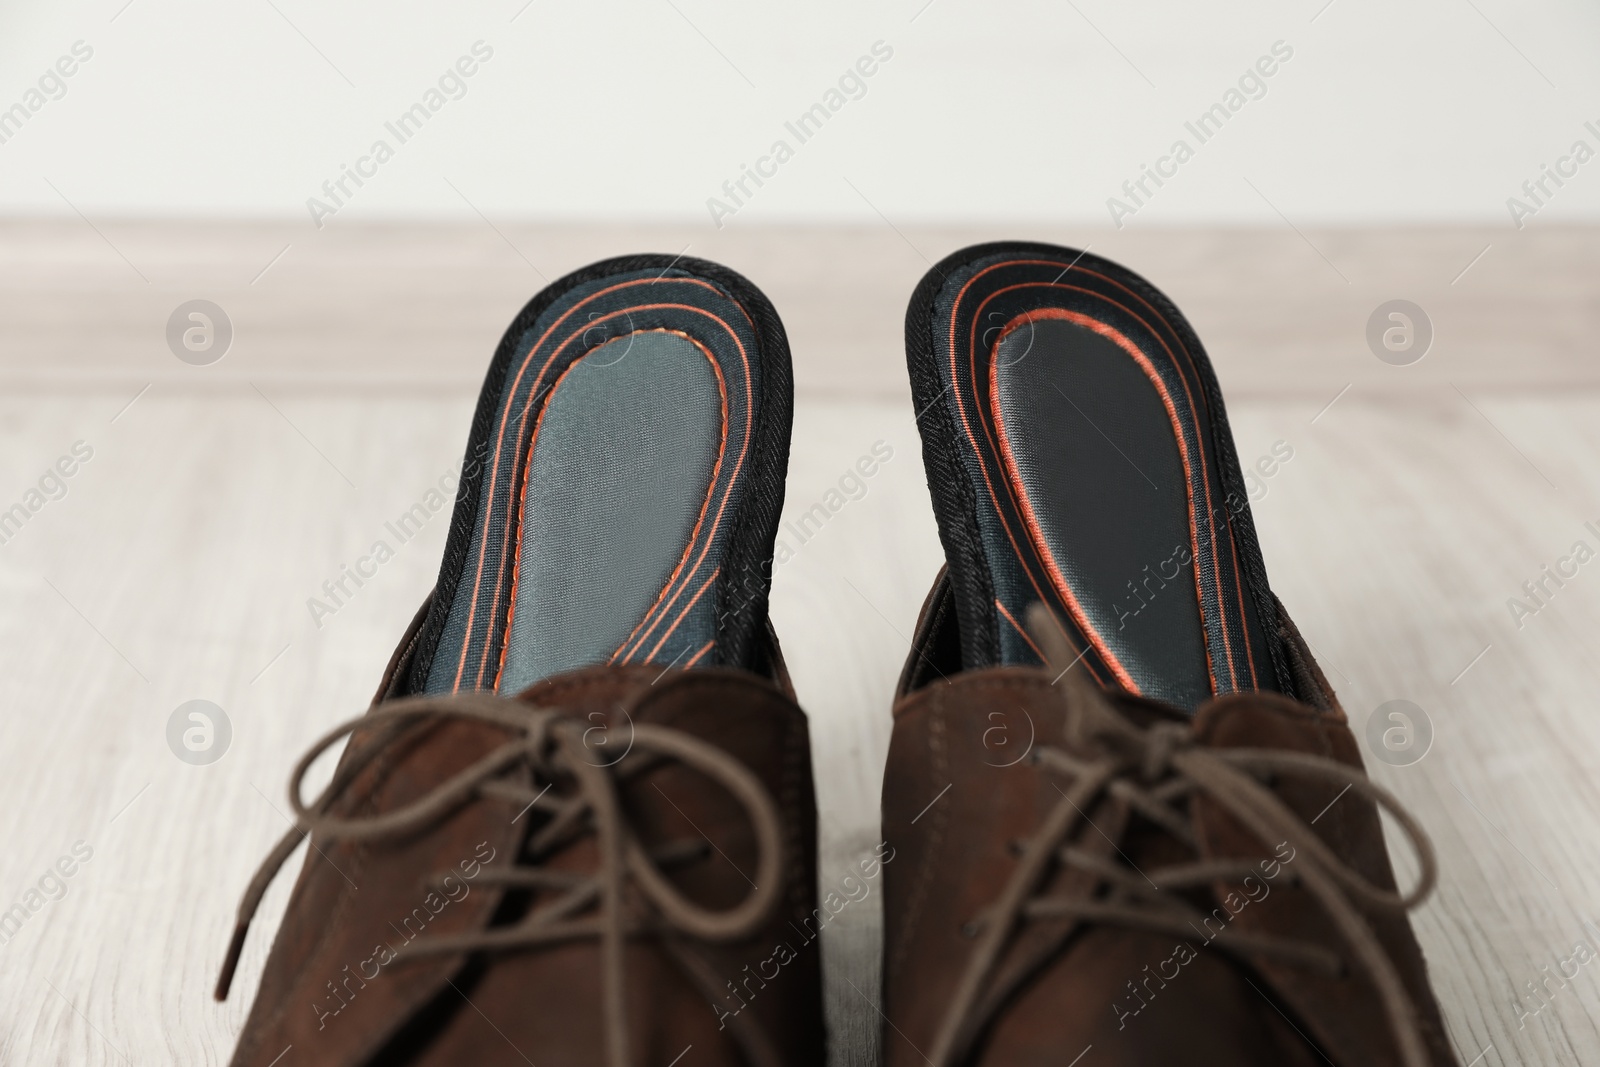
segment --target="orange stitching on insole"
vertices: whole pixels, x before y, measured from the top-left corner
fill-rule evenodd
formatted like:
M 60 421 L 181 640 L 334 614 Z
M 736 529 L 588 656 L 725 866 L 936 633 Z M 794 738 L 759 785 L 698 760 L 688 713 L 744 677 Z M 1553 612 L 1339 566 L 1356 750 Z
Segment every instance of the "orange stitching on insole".
M 997 374 L 990 374 L 990 413 L 999 441 L 999 452 L 1013 500 L 1018 508 L 1037 555 L 1055 587 L 1058 595 L 1096 651 L 1125 689 L 1134 694 L 1142 693 L 1138 685 L 1092 624 L 1070 585 L 1058 567 L 1021 480 L 1005 426 L 1000 400 Z M 1039 318 L 1059 316 L 1028 313 L 1014 319 L 1003 328 L 995 343 L 996 352 L 1005 338 L 1021 324 Z
M 491 500 L 498 480 L 499 461 L 504 449 L 505 435 L 510 422 L 509 411 L 521 382 L 537 350 L 559 325 L 585 305 L 610 293 L 633 286 L 656 284 L 658 279 L 631 279 L 598 291 L 580 300 L 554 321 L 529 348 L 520 365 L 501 414 L 488 493 L 479 500 Z M 453 688 L 459 690 L 471 643 L 476 610 L 482 589 L 483 568 L 489 539 L 485 528 L 474 580 L 463 644 Z M 676 278 L 671 281 L 694 284 L 723 295 L 722 290 L 708 282 L 691 278 Z M 500 580 L 503 576 L 504 549 L 502 544 L 501 566 L 497 575 L 494 607 L 498 607 Z M 553 353 L 551 358 L 542 365 L 535 379 L 536 386 L 555 357 Z M 539 393 L 536 387 L 530 394 L 528 404 L 537 401 Z M 482 666 L 480 662 L 478 681 L 481 680 Z
M 683 570 L 699 537 L 710 502 L 714 494 L 725 456 L 728 424 L 728 404 L 726 387 L 721 367 L 713 352 L 701 342 L 680 331 L 665 330 L 690 342 L 701 352 L 713 369 L 719 387 L 720 419 L 719 446 L 711 477 L 694 526 L 678 562 L 649 609 L 610 657 L 609 662 L 616 662 L 619 655 L 632 644 L 639 631 L 659 609 L 664 612 L 670 606 L 670 602 L 663 604 Z
M 1167 354 L 1178 374 L 1190 411 L 1195 413 L 1198 445 L 1201 451 L 1200 469 L 1212 549 L 1210 564 L 1222 614 L 1219 624 L 1228 663 L 1230 683 L 1237 687 L 1237 671 L 1228 630 L 1228 608 L 1220 572 L 1220 553 L 1215 550 L 1216 538 L 1215 508 L 1213 504 L 1208 468 L 1205 461 L 1206 436 L 1198 432 L 1202 424 L 1209 429 L 1209 408 L 1202 393 L 1201 404 L 1197 405 L 1195 395 L 1190 388 L 1184 365 L 1179 365 L 1176 355 L 1158 330 L 1153 329 L 1140 315 L 1107 296 L 1073 286 L 1064 286 L 1095 297 L 1128 314 L 1151 332 Z M 1196 373 L 1193 355 L 1162 312 L 1153 306 L 1138 293 L 1116 279 L 1085 267 L 1074 267 L 1092 277 L 1098 278 L 1132 297 L 1178 340 L 1190 372 Z M 1248 627 L 1241 600 L 1237 622 L 1246 636 L 1246 651 L 1249 656 Z M 1208 639 L 1207 646 L 1208 673 L 1212 682 L 1213 694 L 1217 691 L 1215 666 L 1212 660 Z M 1198 546 L 1196 542 L 1196 565 L 1198 578 Z M 1047 261 L 1034 261 L 1044 265 L 1056 265 Z M 1202 597 L 1201 608 L 1204 623 L 1204 606 Z M 1230 521 L 1229 534 L 1231 544 L 1232 532 Z M 1191 512 L 1191 524 L 1195 518 Z
M 1033 281 L 1000 288 L 986 295 L 979 304 L 969 331 L 969 345 L 972 385 L 976 393 L 978 387 L 976 369 L 977 324 L 981 319 L 982 308 L 1002 294 L 1019 289 L 1034 288 L 1058 288 L 1087 295 L 1126 313 L 1152 334 L 1161 345 L 1176 369 L 1191 411 L 1196 412 L 1197 426 L 1203 409 L 1197 407 L 1185 373 L 1171 347 L 1156 329 L 1136 312 L 1103 294 L 1077 286 Z M 1059 266 L 1057 262 L 1042 260 L 1012 260 L 990 266 L 977 274 L 964 285 L 952 309 L 950 324 L 951 338 L 951 372 L 954 377 L 956 353 L 955 328 L 961 297 L 981 276 L 1005 267 L 1022 265 Z M 1223 615 L 1219 625 L 1230 674 L 1230 683 L 1236 683 L 1237 677 L 1226 618 L 1228 611 L 1221 580 L 1219 554 L 1213 551 L 1210 563 Z M 976 449 L 976 438 L 971 429 L 959 389 L 955 392 L 961 418 L 969 439 L 974 445 L 974 451 L 1001 525 L 1016 550 L 1016 541 L 1001 510 L 981 452 Z M 1138 294 L 1116 280 L 1084 267 L 1074 265 L 1070 268 L 1112 284 L 1138 301 L 1165 327 L 1176 334 L 1161 314 Z M 1215 510 L 1211 505 L 1209 473 L 1204 462 L 1204 436 L 1196 434 L 1203 458 L 1200 465 L 1211 543 L 1216 544 Z M 1206 646 L 1208 672 L 1213 692 L 1217 691 L 1216 672 L 1208 639 Z M 1193 499 L 1190 503 L 1198 588 L 1199 559 L 1198 542 Z M 1200 590 L 1199 601 L 1203 628 L 1206 616 L 1203 590 Z M 1193 371 L 1193 358 L 1186 347 L 1182 350 L 1188 366 Z M 1042 594 L 1025 566 L 1024 570 L 1036 592 Z M 1248 632 L 1242 617 L 1242 603 L 1240 626 Z M 986 436 L 989 428 L 984 425 Z M 991 448 L 995 444 L 991 437 Z
M 527 488 L 534 452 L 542 424 L 557 391 L 570 373 L 587 357 L 586 353 L 570 363 L 551 385 L 549 398 L 541 408 L 526 452 L 518 503 L 514 554 L 512 572 L 512 585 L 508 606 L 506 626 L 502 637 L 492 691 L 498 692 L 516 609 L 520 584 L 520 560 L 522 544 L 522 531 L 525 514 Z
M 596 320 L 592 320 L 580 331 L 576 331 L 568 336 L 557 349 L 559 351 L 572 342 L 573 338 L 582 336 L 598 322 L 603 322 L 618 315 L 627 314 L 631 319 L 631 313 L 635 311 L 670 309 L 682 310 L 702 315 L 719 325 L 735 343 L 745 367 L 745 377 L 746 397 L 751 398 L 748 357 L 743 345 L 731 325 L 714 313 L 705 309 L 690 305 L 672 304 L 652 304 L 648 305 L 639 305 L 608 314 Z M 685 575 L 685 588 L 703 562 L 709 550 L 709 539 L 706 546 Z M 750 421 L 747 417 L 744 438 L 744 445 L 734 472 L 735 478 L 742 469 L 743 460 L 747 449 L 751 430 Z M 726 423 L 726 389 L 722 377 L 720 365 L 713 358 L 712 362 L 719 379 L 719 389 L 724 399 L 724 423 Z M 710 532 L 713 534 L 720 524 L 721 515 L 726 505 L 727 497 L 725 494 L 722 505 Z M 719 449 L 719 467 L 725 445 L 726 427 L 724 426 L 724 440 Z M 668 600 L 667 608 L 681 595 L 681 588 Z M 699 342 L 685 334 L 679 334 L 698 346 Z M 650 627 L 652 631 L 660 618 L 652 622 Z M 631 657 L 631 650 L 628 657 L 624 657 L 624 662 Z M 748 406 L 753 407 L 753 398 Z M 648 613 L 645 619 L 650 619 Z M 679 332 L 670 330 L 665 332 Z M 649 637 L 647 631 L 645 638 Z
M 567 376 L 601 345 L 572 360 L 551 385 L 548 398 L 542 407 L 527 449 L 523 465 L 523 475 L 517 513 L 515 546 L 512 568 L 512 584 L 506 622 L 501 641 L 494 687 L 498 691 L 515 616 L 520 585 L 520 558 L 523 539 L 522 533 L 526 520 L 526 497 L 529 475 L 540 428 L 551 402 Z M 720 368 L 712 352 L 697 340 L 679 331 L 662 328 L 636 331 L 613 338 L 606 343 L 643 333 L 665 333 L 681 337 L 696 347 L 711 365 L 718 381 L 721 400 L 722 439 L 712 477 L 713 486 L 721 466 L 726 435 L 727 401 Z M 699 517 L 677 567 L 652 606 L 653 611 L 675 578 L 692 549 L 709 501 L 702 503 Z M 572 341 L 570 337 L 558 347 L 558 351 Z M 585 330 L 592 328 L 592 322 Z M 615 660 L 615 652 L 610 659 Z
M 720 573 L 720 565 L 710 575 L 680 612 L 669 628 L 665 631 L 646 657 L 646 661 L 652 661 L 656 654 L 688 615 L 695 604 L 716 579 Z
M 744 374 L 744 395 L 747 399 L 748 415 L 745 420 L 740 452 L 728 481 L 728 488 L 722 495 L 717 512 L 699 555 L 688 572 L 683 575 L 683 585 L 675 592 L 645 630 L 635 636 L 631 635 L 623 662 L 631 660 L 665 617 L 665 613 L 676 602 L 706 559 L 730 499 L 735 482 L 742 472 L 753 427 L 754 401 L 750 379 L 749 355 L 737 335 L 727 323 L 706 313 L 725 328 L 734 341 L 739 354 Z M 719 388 L 722 382 L 719 366 Z
M 1042 663 L 1048 666 L 1050 661 L 1022 627 L 1017 622 L 1002 602 L 997 597 L 994 603 L 1004 617 L 1029 646 Z

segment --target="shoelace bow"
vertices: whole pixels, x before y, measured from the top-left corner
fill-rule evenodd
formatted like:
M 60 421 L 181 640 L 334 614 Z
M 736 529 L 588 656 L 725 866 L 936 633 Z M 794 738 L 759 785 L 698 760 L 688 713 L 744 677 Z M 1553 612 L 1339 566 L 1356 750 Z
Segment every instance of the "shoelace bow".
M 1356 904 L 1388 912 L 1410 910 L 1430 894 L 1438 874 L 1435 856 L 1427 834 L 1392 794 L 1352 766 L 1309 754 L 1268 749 L 1213 749 L 1197 744 L 1189 725 L 1168 722 L 1141 729 L 1110 705 L 1093 683 L 1074 676 L 1061 679 L 1066 692 L 1067 740 L 1076 751 L 1097 753 L 1087 760 L 1048 746 L 1036 749 L 1033 760 L 1072 779 L 1062 798 L 1022 847 L 1017 867 L 998 898 L 975 920 L 977 942 L 930 1055 L 933 1067 L 954 1067 L 973 1047 L 981 1030 L 1001 1007 L 1008 989 L 994 987 L 997 968 L 1024 920 L 1066 918 L 1190 937 L 1205 914 L 1175 893 L 1257 873 L 1255 860 L 1204 860 L 1140 872 L 1113 864 L 1104 854 L 1067 844 L 1102 797 L 1114 797 L 1199 852 L 1188 813 L 1175 805 L 1201 794 L 1235 819 L 1268 848 L 1287 840 L 1295 849 L 1293 878 L 1319 903 L 1376 990 L 1405 1067 L 1428 1067 L 1430 1061 L 1415 1005 L 1396 968 Z M 1406 895 L 1379 889 L 1347 865 L 1257 776 L 1301 777 L 1349 789 L 1386 809 L 1402 828 L 1419 860 L 1418 884 Z M 1336 977 L 1344 972 L 1343 959 L 1319 944 L 1237 931 L 1225 927 L 1213 943 L 1238 955 L 1268 957 Z M 1047 876 L 1056 864 L 1096 875 L 1109 896 L 1045 894 Z M 1073 662 L 1058 622 L 1030 612 L 1029 629 L 1054 665 Z
M 492 950 L 511 950 L 592 938 L 601 942 L 603 1017 L 608 1064 L 619 1067 L 630 1064 L 623 957 L 629 935 L 652 934 L 709 998 L 720 996 L 719 981 L 706 963 L 677 943 L 680 937 L 712 943 L 730 942 L 756 934 L 777 904 L 782 886 L 782 833 L 776 805 L 756 775 L 726 752 L 680 730 L 635 722 L 628 756 L 613 765 L 598 765 L 583 740 L 584 723 L 556 711 L 480 692 L 441 697 L 416 697 L 392 701 L 330 731 L 300 759 L 291 777 L 289 792 L 297 823 L 269 853 L 246 890 L 215 994 L 225 1000 L 250 922 L 277 872 L 308 833 L 323 841 L 383 841 L 428 827 L 482 796 L 500 797 L 545 812 L 549 817 L 522 848 L 522 857 L 535 863 L 483 870 L 477 878 L 486 885 L 559 892 L 512 925 L 419 939 L 399 949 L 398 958 Z M 618 794 L 618 783 L 668 760 L 681 762 L 721 785 L 742 805 L 754 829 L 758 856 L 753 889 L 739 905 L 720 911 L 703 908 L 682 896 L 657 866 L 689 856 L 679 843 L 647 851 L 631 833 Z M 395 810 L 359 817 L 337 818 L 328 812 L 365 768 L 421 723 L 464 720 L 502 727 L 512 738 L 417 799 Z M 598 838 L 599 866 L 590 874 L 552 870 L 535 864 L 587 832 Z M 302 782 L 313 761 L 345 736 L 361 730 L 327 787 L 308 805 L 302 799 Z M 732 1030 L 753 1063 L 774 1062 L 773 1048 L 754 1023 L 734 1016 Z M 564 779 L 574 784 L 569 796 L 552 796 L 550 786 Z

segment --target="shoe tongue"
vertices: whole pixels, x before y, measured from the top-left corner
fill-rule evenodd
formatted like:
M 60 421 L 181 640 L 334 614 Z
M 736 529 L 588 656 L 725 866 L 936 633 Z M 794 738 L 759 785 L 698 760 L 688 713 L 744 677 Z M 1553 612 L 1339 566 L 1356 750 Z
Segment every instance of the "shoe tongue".
M 1274 874 L 1310 861 L 1292 841 L 1262 841 L 1216 801 L 1200 795 L 1192 811 L 1202 859 L 1244 859 L 1258 862 L 1263 872 L 1252 892 L 1246 885 L 1230 899 L 1219 889 L 1219 903 L 1230 917 L 1229 925 L 1244 932 L 1319 944 L 1338 954 L 1349 950 L 1324 910 L 1304 888 Z M 1369 980 L 1329 979 L 1304 968 L 1257 958 L 1253 963 L 1270 993 L 1298 1018 L 1312 1040 L 1338 1063 L 1393 1063 L 1393 1047 L 1382 1004 Z M 1340 710 L 1319 710 L 1272 693 L 1241 693 L 1219 698 L 1200 707 L 1194 728 L 1200 744 L 1215 749 L 1253 748 L 1308 753 L 1361 769 L 1360 752 Z M 1384 890 L 1393 891 L 1395 878 L 1386 853 L 1378 812 L 1370 800 L 1333 782 L 1283 774 L 1269 788 L 1355 875 Z M 1369 912 L 1365 916 L 1423 1012 L 1427 1039 L 1438 1049 L 1424 967 L 1404 913 Z
M 1337 760 L 1360 769 L 1361 763 L 1345 730 L 1332 730 L 1332 716 L 1273 693 L 1237 693 L 1207 702 L 1197 711 L 1193 728 L 1197 744 L 1213 750 L 1254 749 L 1308 754 Z M 1330 809 L 1330 802 L 1343 795 L 1338 785 L 1300 775 L 1283 775 L 1266 787 L 1307 826 L 1315 825 L 1312 832 L 1325 832 L 1341 825 L 1347 813 L 1343 807 L 1358 806 L 1355 798 L 1343 798 L 1350 803 L 1338 809 Z M 1275 842 L 1259 842 L 1218 805 L 1201 796 L 1194 810 L 1200 840 L 1207 858 L 1230 857 L 1270 853 Z
M 1174 723 L 1187 726 L 1194 724 L 1194 716 L 1186 710 L 1158 701 L 1109 691 L 1106 695 L 1107 703 L 1129 721 L 1144 730 L 1159 723 Z
M 1316 709 L 1275 693 L 1250 692 L 1231 694 L 1211 700 L 1200 707 L 1194 717 L 1195 734 L 1200 743 L 1219 748 L 1268 748 L 1327 755 L 1327 727 L 1347 725 L 1341 713 Z M 1344 760 L 1360 767 L 1360 760 Z

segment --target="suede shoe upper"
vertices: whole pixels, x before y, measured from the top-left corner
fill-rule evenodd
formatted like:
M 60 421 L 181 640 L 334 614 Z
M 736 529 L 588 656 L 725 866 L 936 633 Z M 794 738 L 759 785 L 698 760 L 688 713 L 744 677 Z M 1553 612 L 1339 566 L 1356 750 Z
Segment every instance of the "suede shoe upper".
M 1013 667 L 957 673 L 904 694 L 898 703 L 884 788 L 884 835 L 901 859 L 886 871 L 885 1058 L 890 1065 L 1065 1065 L 1091 1047 L 1095 1064 L 1444 1065 L 1454 1060 L 1405 911 L 1431 888 L 1434 861 L 1426 839 L 1393 798 L 1365 778 L 1355 738 L 1298 636 L 1287 623 L 1283 634 L 1301 684 L 1319 707 L 1269 693 L 1236 694 L 1210 701 L 1192 717 L 1156 702 L 1103 691 L 1074 671 Z M 1396 891 L 1378 816 L 1379 803 L 1397 816 L 1419 855 L 1422 879 L 1403 899 Z M 937 646 L 926 618 L 918 647 Z
M 295 1061 L 331 1065 L 406 1063 L 667 1064 L 692 1045 L 696 1064 L 816 1064 L 822 1057 L 819 954 L 815 939 L 814 809 L 805 718 L 783 687 L 743 671 L 601 666 L 546 679 L 509 701 L 486 693 L 389 701 L 323 741 L 352 736 L 330 788 L 315 802 L 296 802 L 300 828 L 280 845 L 251 886 L 219 994 L 224 994 L 250 914 L 277 867 L 309 829 L 313 840 L 232 1062 L 266 1067 L 292 1047 Z

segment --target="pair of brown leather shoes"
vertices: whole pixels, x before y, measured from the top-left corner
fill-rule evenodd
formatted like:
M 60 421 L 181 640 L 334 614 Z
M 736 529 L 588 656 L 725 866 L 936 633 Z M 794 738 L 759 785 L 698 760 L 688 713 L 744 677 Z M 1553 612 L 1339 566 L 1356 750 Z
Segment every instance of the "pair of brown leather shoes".
M 235 1064 L 821 1064 L 825 1060 L 814 807 L 808 732 L 766 615 L 792 402 L 787 342 L 771 304 L 743 277 L 706 261 L 639 256 L 597 264 L 554 283 L 517 316 L 495 355 L 474 420 L 440 579 L 393 656 L 370 710 L 313 745 L 290 782 L 298 826 L 277 845 L 247 890 L 217 993 L 225 997 L 266 887 L 303 838 L 311 844 L 234 1057 Z M 1454 1064 L 1405 911 L 1430 890 L 1434 863 L 1425 837 L 1390 795 L 1367 779 L 1342 709 L 1268 586 L 1217 384 L 1197 338 L 1164 296 L 1116 264 L 1050 245 L 1004 244 L 969 248 L 939 263 L 916 291 L 907 314 L 907 347 L 926 467 L 947 560 L 924 609 L 897 693 L 883 801 L 883 842 L 870 863 L 884 886 L 883 1059 L 892 1064 Z M 1422 862 L 1418 887 L 1397 893 L 1378 818 L 1380 806 L 1397 817 Z M 307 802 L 300 785 L 316 757 L 349 738 L 327 788 Z

